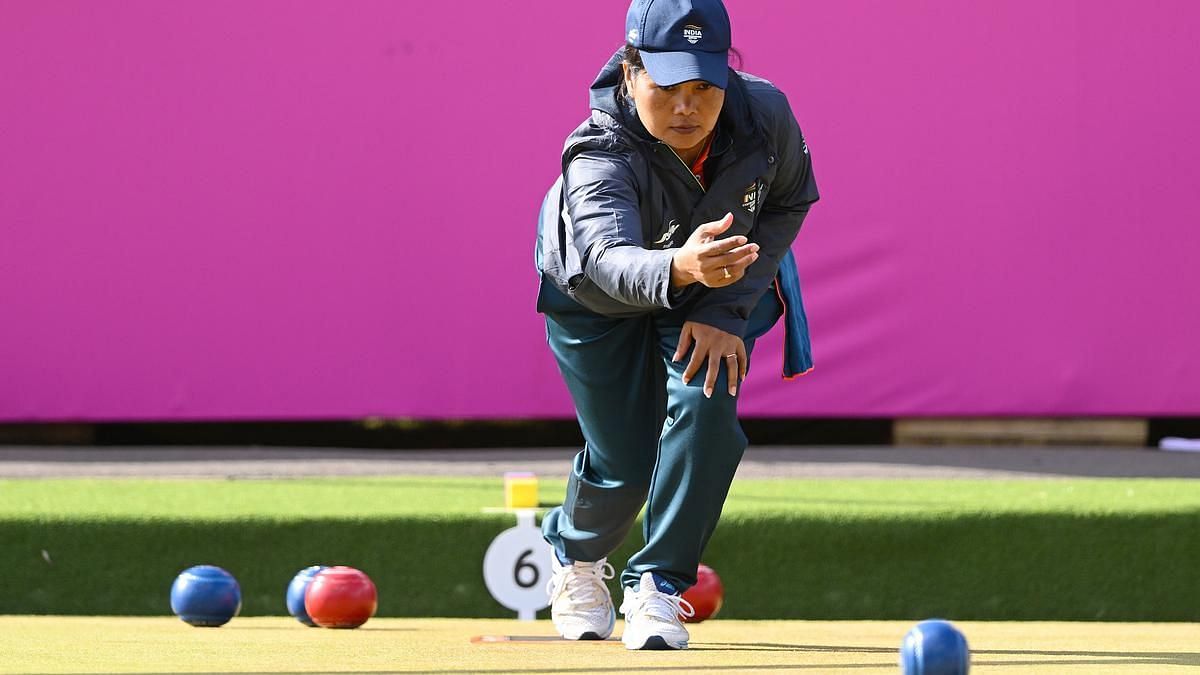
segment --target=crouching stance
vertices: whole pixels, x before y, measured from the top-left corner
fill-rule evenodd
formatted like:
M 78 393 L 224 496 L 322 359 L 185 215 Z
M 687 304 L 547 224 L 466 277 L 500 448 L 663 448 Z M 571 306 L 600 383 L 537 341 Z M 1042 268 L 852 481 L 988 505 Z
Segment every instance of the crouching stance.
M 756 340 L 783 317 L 786 330 L 783 373 L 790 378 L 812 368 L 807 328 L 791 246 L 810 206 L 818 198 L 807 147 L 786 97 L 769 82 L 729 68 L 730 25 L 721 0 L 634 0 L 627 14 L 625 44 L 604 67 L 590 89 L 591 115 L 566 141 L 560 177 L 544 199 L 538 227 L 539 311 L 545 315 L 548 341 L 572 397 L 586 445 L 574 460 L 564 504 L 545 516 L 542 532 L 557 554 L 550 589 L 554 625 L 566 639 L 607 639 L 614 630 L 616 610 L 605 582 L 616 574 L 606 558 L 621 544 L 644 505 L 644 546 L 629 559 L 620 575 L 625 646 L 631 649 L 686 649 L 689 635 L 681 620 L 692 612 L 680 594 L 694 583 L 698 564 L 718 521 L 731 482 L 747 442 L 736 417 L 738 395 Z

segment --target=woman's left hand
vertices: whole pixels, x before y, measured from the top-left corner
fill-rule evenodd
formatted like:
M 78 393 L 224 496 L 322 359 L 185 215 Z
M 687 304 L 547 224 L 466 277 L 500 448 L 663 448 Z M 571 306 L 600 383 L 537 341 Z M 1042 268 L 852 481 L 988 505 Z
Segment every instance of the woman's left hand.
M 736 396 L 738 384 L 744 379 L 747 367 L 747 356 L 743 340 L 739 337 L 709 325 L 692 321 L 688 321 L 683 324 L 677 348 L 672 360 L 678 363 L 694 343 L 691 357 L 683 373 L 682 379 L 685 385 L 696 375 L 702 365 L 708 363 L 704 387 L 705 396 L 711 398 L 719 372 L 720 367 L 723 362 L 727 370 L 728 389 L 730 396 Z

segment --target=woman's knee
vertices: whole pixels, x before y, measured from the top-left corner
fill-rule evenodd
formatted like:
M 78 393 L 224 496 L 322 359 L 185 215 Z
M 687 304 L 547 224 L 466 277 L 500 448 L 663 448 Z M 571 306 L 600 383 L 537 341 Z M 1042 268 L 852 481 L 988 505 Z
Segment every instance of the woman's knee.
M 680 381 L 672 382 L 668 392 L 668 414 L 678 418 L 687 413 L 693 413 L 721 424 L 736 424 L 737 412 L 737 397 L 729 394 L 727 381 L 724 376 L 718 378 L 711 396 L 706 396 L 704 392 L 704 381 L 701 374 L 684 384 Z
M 688 386 L 688 391 L 671 402 L 665 430 L 668 434 L 685 435 L 696 440 L 694 444 L 726 449 L 735 446 L 740 450 L 746 446 L 746 439 L 737 418 L 735 400 L 718 400 L 718 394 L 714 393 L 712 398 L 705 397 L 702 391 L 694 391 Z M 722 397 L 731 399 L 726 392 Z

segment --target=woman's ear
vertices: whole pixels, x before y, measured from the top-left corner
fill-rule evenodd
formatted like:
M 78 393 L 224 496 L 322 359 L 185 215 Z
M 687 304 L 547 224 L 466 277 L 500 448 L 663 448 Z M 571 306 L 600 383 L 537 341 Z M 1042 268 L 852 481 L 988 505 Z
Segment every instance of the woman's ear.
M 625 86 L 625 93 L 628 95 L 632 95 L 633 87 L 632 69 L 627 62 L 622 62 L 623 75 Z

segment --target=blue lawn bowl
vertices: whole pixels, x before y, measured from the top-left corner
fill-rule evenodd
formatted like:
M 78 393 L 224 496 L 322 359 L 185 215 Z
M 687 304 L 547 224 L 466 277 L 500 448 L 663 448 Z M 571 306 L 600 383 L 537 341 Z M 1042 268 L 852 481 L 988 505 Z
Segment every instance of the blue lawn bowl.
M 199 627 L 217 627 L 225 624 L 239 613 L 241 606 L 241 591 L 237 581 L 227 570 L 211 565 L 197 565 L 184 570 L 175 580 L 171 589 L 170 600 L 172 611 L 188 624 Z
M 288 613 L 302 623 L 310 627 L 318 627 L 308 614 L 305 605 L 305 594 L 315 575 L 326 567 L 321 565 L 313 565 L 298 572 L 289 584 L 286 593 L 286 602 Z
M 932 619 L 917 623 L 905 636 L 900 649 L 900 660 L 901 670 L 904 675 L 968 675 L 970 664 L 970 656 L 967 642 L 962 633 L 946 620 Z

